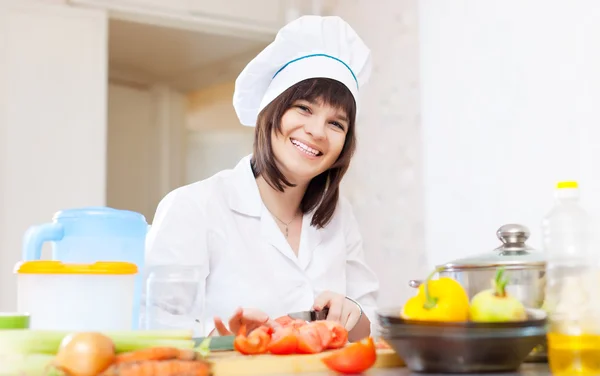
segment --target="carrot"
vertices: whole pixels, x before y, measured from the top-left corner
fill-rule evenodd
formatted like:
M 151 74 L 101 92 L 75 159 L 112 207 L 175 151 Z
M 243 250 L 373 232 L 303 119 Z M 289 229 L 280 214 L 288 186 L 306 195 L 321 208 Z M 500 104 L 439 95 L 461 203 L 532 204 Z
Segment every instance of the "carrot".
M 131 362 L 137 362 L 155 360 L 169 360 L 173 359 L 184 360 L 193 360 L 200 359 L 201 356 L 191 349 L 181 349 L 169 347 L 154 347 L 118 354 L 114 362 L 116 364 Z
M 200 361 L 191 361 L 172 359 L 174 360 L 164 360 L 160 361 L 156 360 L 130 363 L 122 363 L 113 365 L 103 372 L 100 376 L 208 376 L 212 374 L 209 366 L 206 362 Z

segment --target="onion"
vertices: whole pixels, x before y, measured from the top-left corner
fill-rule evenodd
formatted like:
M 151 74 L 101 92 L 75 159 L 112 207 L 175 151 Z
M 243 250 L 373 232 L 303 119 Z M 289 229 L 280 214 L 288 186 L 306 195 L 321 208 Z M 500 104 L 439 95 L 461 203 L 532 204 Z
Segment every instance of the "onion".
M 68 335 L 62 340 L 59 351 L 53 363 L 54 366 L 70 376 L 95 376 L 107 369 L 115 361 L 115 347 L 113 341 L 108 337 L 100 333 L 92 332 L 82 332 Z

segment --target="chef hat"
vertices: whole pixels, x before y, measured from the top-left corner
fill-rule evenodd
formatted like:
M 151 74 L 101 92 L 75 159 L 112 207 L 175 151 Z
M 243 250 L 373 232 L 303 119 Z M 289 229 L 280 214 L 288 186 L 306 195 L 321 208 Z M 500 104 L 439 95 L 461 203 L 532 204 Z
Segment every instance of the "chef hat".
M 358 107 L 359 97 L 359 89 L 368 81 L 371 70 L 371 62 L 370 51 L 353 29 L 338 16 L 302 16 L 283 27 L 276 36 L 275 40 L 256 56 L 244 69 L 236 80 L 233 104 L 238 117 L 243 125 L 254 126 L 261 110 L 285 90 L 297 83 L 308 78 L 322 77 L 334 79 L 344 84 L 353 95 Z

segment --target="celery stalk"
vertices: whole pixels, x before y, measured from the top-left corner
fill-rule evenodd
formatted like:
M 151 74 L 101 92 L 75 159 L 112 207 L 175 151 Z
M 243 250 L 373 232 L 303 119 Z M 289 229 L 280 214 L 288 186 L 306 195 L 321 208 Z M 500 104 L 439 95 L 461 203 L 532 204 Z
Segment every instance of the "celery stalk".
M 65 335 L 64 333 L 58 332 L 23 330 L 0 330 L 0 354 L 44 354 L 55 355 L 58 351 L 61 342 Z
M 8 330 L 0 330 L 0 353 L 35 354 L 33 353 L 55 355 L 58 351 L 61 343 L 64 337 L 73 332 L 61 331 L 33 330 L 21 329 L 10 329 Z M 194 348 L 195 343 L 191 338 L 191 332 L 181 331 L 124 331 L 120 332 L 114 331 L 101 332 L 113 340 L 117 353 L 152 347 L 161 347 Z
M 52 367 L 47 367 L 53 360 L 55 356 L 44 354 L 30 354 L 26 355 L 22 354 L 4 354 L 0 353 L 0 376 L 12 376 L 16 375 L 39 376 L 44 376 L 54 374 L 60 375 L 62 373 L 52 373 Z
M 154 339 L 150 340 L 146 339 L 122 338 L 115 337 L 112 338 L 115 345 L 115 352 L 119 353 L 138 350 L 153 347 L 172 347 L 184 349 L 194 349 L 195 342 L 191 340 L 186 340 Z
M 193 330 L 137 330 L 135 331 L 103 331 L 104 334 L 110 337 L 116 336 L 121 337 L 128 337 L 142 339 L 140 338 L 155 339 L 165 339 L 192 340 L 193 336 Z

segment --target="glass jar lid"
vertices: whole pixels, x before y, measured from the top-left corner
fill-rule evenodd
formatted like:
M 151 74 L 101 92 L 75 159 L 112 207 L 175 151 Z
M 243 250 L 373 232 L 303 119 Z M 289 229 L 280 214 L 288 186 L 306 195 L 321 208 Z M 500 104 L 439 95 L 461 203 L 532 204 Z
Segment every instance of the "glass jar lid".
M 497 230 L 496 234 L 502 245 L 494 249 L 492 253 L 482 254 L 475 256 L 458 259 L 439 266 L 438 267 L 445 271 L 467 269 L 473 269 L 490 268 L 502 266 L 509 267 L 540 268 L 545 268 L 546 261 L 544 253 L 537 251 L 525 243 L 531 234 L 526 226 L 518 224 L 508 224 L 501 227 Z

